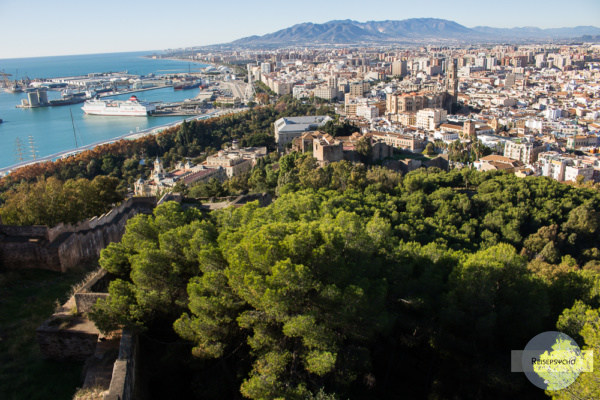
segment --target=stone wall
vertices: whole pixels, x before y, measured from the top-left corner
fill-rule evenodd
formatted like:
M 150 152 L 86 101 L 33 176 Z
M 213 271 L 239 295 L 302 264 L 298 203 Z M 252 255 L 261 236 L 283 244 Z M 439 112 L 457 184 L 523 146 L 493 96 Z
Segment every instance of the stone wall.
M 130 400 L 136 398 L 135 393 L 135 384 L 137 372 L 138 341 L 137 336 L 128 330 L 124 330 L 122 334 L 119 351 L 119 355 L 113 367 L 113 372 L 109 390 L 104 396 L 104 400 Z
M 77 313 L 88 313 L 96 303 L 98 299 L 108 297 L 106 290 L 98 290 L 95 288 L 101 286 L 106 287 L 107 283 L 102 281 L 108 281 L 108 273 L 103 269 L 99 269 L 96 273 L 87 280 L 77 291 L 74 295 L 74 297 Z
M 135 197 L 127 200 L 104 215 L 87 220 L 75 225 L 67 225 L 61 224 L 51 228 L 44 226 L 12 226 L 0 225 L 0 269 L 14 269 L 35 268 L 48 269 L 63 272 L 85 261 L 97 258 L 101 250 L 111 242 L 120 240 L 128 219 L 139 213 L 151 213 L 156 204 L 156 199 L 152 197 Z

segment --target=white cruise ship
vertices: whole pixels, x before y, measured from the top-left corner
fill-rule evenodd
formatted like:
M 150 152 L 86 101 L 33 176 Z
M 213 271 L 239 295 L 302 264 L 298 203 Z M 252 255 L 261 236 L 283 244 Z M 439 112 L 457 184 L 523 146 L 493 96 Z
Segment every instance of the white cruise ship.
M 155 106 L 147 102 L 140 102 L 136 96 L 132 95 L 127 101 L 91 99 L 85 102 L 82 109 L 86 114 L 95 115 L 122 116 L 146 116 L 155 112 L 156 108 Z

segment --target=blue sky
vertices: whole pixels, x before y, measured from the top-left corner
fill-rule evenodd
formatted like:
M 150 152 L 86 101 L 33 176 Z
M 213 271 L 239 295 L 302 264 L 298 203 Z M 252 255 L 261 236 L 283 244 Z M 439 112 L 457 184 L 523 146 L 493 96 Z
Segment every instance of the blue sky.
M 600 26 L 600 0 L 498 0 L 494 2 L 483 0 L 393 0 L 346 0 L 342 1 L 314 0 L 283 1 L 267 0 L 184 1 L 180 0 L 119 0 L 90 1 L 86 0 L 0 0 L 0 58 L 5 58 L 163 49 L 228 42 L 245 36 L 266 34 L 302 22 L 324 22 L 335 19 L 352 19 L 360 21 L 430 17 L 450 19 L 468 27 L 483 25 L 498 27 L 535 26 L 543 28 L 588 25 Z

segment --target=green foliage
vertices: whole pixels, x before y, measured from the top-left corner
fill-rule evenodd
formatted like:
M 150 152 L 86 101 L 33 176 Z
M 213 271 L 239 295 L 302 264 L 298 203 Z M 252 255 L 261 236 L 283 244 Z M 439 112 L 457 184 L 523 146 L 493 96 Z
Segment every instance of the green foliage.
M 187 194 L 188 196 L 193 198 L 204 197 L 217 197 L 226 196 L 228 193 L 227 189 L 224 186 L 219 180 L 215 178 L 211 178 L 206 182 L 199 182 L 190 187 Z
M 566 309 L 561 316 L 557 324 L 557 328 L 578 333 L 572 336 L 580 343 L 584 343 L 582 350 L 593 352 L 593 361 L 597 362 L 600 356 L 600 308 L 593 309 L 579 301 L 570 309 Z M 573 384 L 561 390 L 551 392 L 547 391 L 546 394 L 556 400 L 587 399 L 596 399 L 600 397 L 600 371 L 597 366 L 592 367 L 592 371 L 582 372 Z
M 353 133 L 361 131 L 360 129 L 351 123 L 347 121 L 345 121 L 341 124 L 335 121 L 328 121 L 325 125 L 320 128 L 320 130 L 333 136 L 333 137 L 342 136 L 349 136 Z
M 189 249 L 189 242 L 196 238 L 200 229 L 210 229 L 210 223 L 198 221 L 200 215 L 192 210 L 182 211 L 179 204 L 172 202 L 167 202 L 155 208 L 153 216 L 137 215 L 128 222 L 122 241 L 117 244 L 111 244 L 101 252 L 100 263 L 103 268 L 119 277 L 110 284 L 108 299 L 100 300 L 90 315 L 99 328 L 105 332 L 124 327 L 143 327 L 157 320 L 175 318 L 187 305 L 186 287 L 189 280 L 199 273 L 198 261 L 194 252 Z
M 360 157 L 362 162 L 369 165 L 372 161 L 373 155 L 373 150 L 371 144 L 370 138 L 366 137 L 362 137 L 357 143 L 356 150 Z
M 91 181 L 84 178 L 67 180 L 63 182 L 53 176 L 47 179 L 41 178 L 35 183 L 24 182 L 2 195 L 4 204 L 0 208 L 0 216 L 4 224 L 17 225 L 43 225 L 54 226 L 60 223 L 76 223 L 85 219 L 101 215 L 122 199 L 123 195 L 117 188 L 119 182 L 116 178 L 105 176 L 98 176 Z
M 436 154 L 435 147 L 435 146 L 432 142 L 428 142 L 424 150 L 424 153 L 429 156 L 432 156 Z
M 600 273 L 593 267 L 599 259 L 594 212 L 599 193 L 538 178 L 519 179 L 510 175 L 469 171 L 416 170 L 403 177 L 385 169 L 341 162 L 318 168 L 313 157 L 292 153 L 279 158 L 262 159 L 237 187 L 258 191 L 274 191 L 280 198 L 263 209 L 255 203 L 202 216 L 170 202 L 159 206 L 152 215 L 131 218 L 121 243 L 108 246 L 101 255 L 101 265 L 119 277 L 112 283 L 108 300 L 99 302 L 92 316 L 105 331 L 128 325 L 142 329 L 170 329 L 192 344 L 191 353 L 205 363 L 222 362 L 234 367 L 226 373 L 245 397 L 252 398 L 416 398 L 511 398 L 531 395 L 527 383 L 510 374 L 503 360 L 539 332 L 552 329 L 564 308 L 575 307 L 558 319 L 560 328 L 577 333 L 592 325 L 582 316 L 600 305 Z

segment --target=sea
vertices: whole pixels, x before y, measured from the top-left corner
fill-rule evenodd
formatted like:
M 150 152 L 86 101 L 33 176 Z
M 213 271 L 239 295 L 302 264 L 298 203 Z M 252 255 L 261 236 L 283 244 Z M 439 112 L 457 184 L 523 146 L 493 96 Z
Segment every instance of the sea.
M 70 150 L 74 150 L 78 147 L 109 140 L 124 135 L 183 120 L 185 117 L 121 117 L 85 115 L 81 109 L 83 103 L 67 106 L 27 109 L 15 108 L 28 95 L 24 93 L 8 93 L 0 88 L 0 117 L 3 121 L 0 125 L 0 169 L 33 159 L 33 153 L 37 157 L 43 157 Z M 121 72 L 126 71 L 131 74 L 142 75 L 187 72 L 197 72 L 206 65 L 175 60 L 146 58 L 154 52 L 129 52 L 100 54 L 10 59 L 0 59 L 0 71 L 11 74 L 10 79 L 28 77 L 32 79 L 87 75 L 88 73 Z M 171 87 L 134 93 L 140 100 L 155 102 L 173 102 L 195 97 L 200 89 L 175 91 Z M 60 91 L 48 91 L 48 99 L 60 99 Z M 127 100 L 132 94 L 122 94 L 111 99 Z

